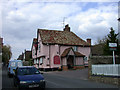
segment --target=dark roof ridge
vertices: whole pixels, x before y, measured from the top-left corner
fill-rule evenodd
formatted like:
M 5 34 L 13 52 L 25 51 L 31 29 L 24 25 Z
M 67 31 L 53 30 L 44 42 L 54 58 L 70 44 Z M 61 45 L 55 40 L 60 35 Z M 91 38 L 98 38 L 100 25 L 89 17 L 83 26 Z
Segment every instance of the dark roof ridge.
M 37 29 L 40 30 L 50 31 L 54 31 L 63 32 L 62 30 L 56 30 L 44 29 Z

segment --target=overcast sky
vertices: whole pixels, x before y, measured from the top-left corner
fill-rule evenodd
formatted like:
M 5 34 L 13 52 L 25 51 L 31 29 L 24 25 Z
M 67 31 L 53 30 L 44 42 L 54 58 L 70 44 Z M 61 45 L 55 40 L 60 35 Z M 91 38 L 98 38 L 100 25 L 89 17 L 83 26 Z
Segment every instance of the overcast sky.
M 1 9 L 0 16 L 2 22 L 0 22 L 0 27 L 2 31 L 2 33 L 0 30 L 0 34 L 4 39 L 4 44 L 9 44 L 12 48 L 12 52 L 13 54 L 12 59 L 17 59 L 20 54 L 26 49 L 27 50 L 31 50 L 32 42 L 33 38 L 35 38 L 37 34 L 37 30 L 38 28 L 42 29 L 59 30 L 63 31 L 63 19 L 65 16 L 65 24 L 69 24 L 70 28 L 71 26 L 71 31 L 78 35 L 78 36 L 84 40 L 88 39 L 86 38 L 91 38 L 92 40 L 92 45 L 96 42 L 98 38 L 102 38 L 107 35 L 110 31 L 110 27 L 113 27 L 117 34 L 118 30 L 118 20 L 117 22 L 118 16 L 118 0 L 106 0 L 106 2 L 102 2 L 99 0 L 99 2 L 94 2 L 96 0 L 92 0 L 93 2 L 85 2 L 81 2 L 82 0 L 75 2 L 69 0 L 60 2 L 57 1 L 47 2 L 36 0 L 24 0 L 20 1 L 16 0 L 3 0 L 0 6 L 0 11 Z

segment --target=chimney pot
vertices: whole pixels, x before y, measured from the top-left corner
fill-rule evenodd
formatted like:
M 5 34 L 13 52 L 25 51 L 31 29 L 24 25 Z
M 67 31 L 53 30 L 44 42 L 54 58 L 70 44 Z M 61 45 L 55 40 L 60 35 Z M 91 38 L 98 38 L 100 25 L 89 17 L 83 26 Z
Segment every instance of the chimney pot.
M 88 37 L 87 41 L 91 46 L 91 39 L 89 38 Z
M 69 31 L 70 33 L 70 28 L 68 23 L 67 25 L 65 25 L 64 31 Z

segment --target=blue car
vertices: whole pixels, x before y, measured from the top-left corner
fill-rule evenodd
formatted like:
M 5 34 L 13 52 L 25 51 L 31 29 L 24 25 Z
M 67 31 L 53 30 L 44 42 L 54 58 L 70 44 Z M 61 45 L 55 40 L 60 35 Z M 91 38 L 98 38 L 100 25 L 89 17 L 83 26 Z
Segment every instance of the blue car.
M 45 82 L 44 78 L 37 68 L 36 68 L 32 66 L 20 66 L 22 67 L 18 67 L 15 71 L 15 74 L 13 78 L 14 84 L 15 87 L 16 85 L 19 89 L 28 88 L 45 88 Z

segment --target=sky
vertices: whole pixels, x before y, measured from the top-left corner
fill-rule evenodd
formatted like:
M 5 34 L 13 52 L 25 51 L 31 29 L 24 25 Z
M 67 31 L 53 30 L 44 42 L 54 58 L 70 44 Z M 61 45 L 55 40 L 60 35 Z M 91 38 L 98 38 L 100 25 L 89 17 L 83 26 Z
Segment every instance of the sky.
M 26 49 L 27 50 L 31 50 L 32 42 L 33 38 L 36 38 L 37 34 L 37 28 L 41 29 L 58 30 L 62 31 L 63 30 L 63 19 L 65 24 L 64 25 L 69 24 L 71 31 L 84 40 L 88 39 L 86 38 L 91 38 L 92 42 L 92 45 L 96 43 L 98 39 L 102 39 L 105 36 L 110 32 L 110 27 L 114 27 L 113 28 L 117 34 L 118 32 L 118 22 L 117 20 L 119 16 L 118 15 L 118 0 L 104 0 L 104 2 L 100 0 L 90 0 L 92 1 L 84 0 L 67 0 L 63 1 L 57 0 L 58 1 L 52 0 L 33 0 L 6 0 L 2 0 L 0 3 L 0 20 L 1 18 L 0 25 L 0 36 L 3 37 L 5 46 L 6 45 L 10 45 L 11 46 L 12 54 L 12 59 L 17 59 L 20 54 Z

